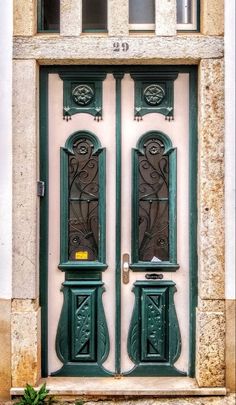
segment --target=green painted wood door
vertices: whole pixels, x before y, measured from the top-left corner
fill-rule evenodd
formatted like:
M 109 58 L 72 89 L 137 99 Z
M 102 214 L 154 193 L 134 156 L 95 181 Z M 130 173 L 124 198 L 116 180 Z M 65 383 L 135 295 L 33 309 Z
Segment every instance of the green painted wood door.
M 196 134 L 193 122 L 195 111 L 195 70 L 190 68 L 142 68 L 127 67 L 120 69 L 108 67 L 102 68 L 42 68 L 41 84 L 41 179 L 46 181 L 46 196 L 42 199 L 41 216 L 41 296 L 43 319 L 43 343 L 48 350 L 43 356 L 44 374 L 72 376 L 110 376 L 115 375 L 144 376 L 180 376 L 193 374 L 194 324 L 195 276 L 193 262 L 196 263 L 194 240 L 195 236 L 195 223 L 192 218 L 196 208 L 195 189 L 196 165 Z M 44 293 L 48 276 L 48 294 Z

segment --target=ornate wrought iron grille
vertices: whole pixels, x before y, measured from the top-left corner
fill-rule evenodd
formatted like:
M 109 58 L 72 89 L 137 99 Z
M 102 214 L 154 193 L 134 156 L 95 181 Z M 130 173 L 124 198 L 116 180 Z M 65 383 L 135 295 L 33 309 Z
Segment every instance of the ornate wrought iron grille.
M 152 262 L 165 261 L 169 261 L 169 157 L 164 154 L 164 144 L 158 139 L 149 139 L 144 145 L 144 155 L 139 155 L 138 162 L 138 168 L 139 178 L 138 182 L 139 188 L 138 194 L 139 208 L 139 260 Z
M 86 260 L 93 261 L 98 260 L 98 216 L 99 194 L 98 169 L 98 156 L 93 154 L 94 145 L 88 139 L 84 138 L 75 141 L 73 145 L 73 155 L 69 155 L 69 176 L 68 183 L 69 191 L 68 195 L 69 201 L 68 239 L 69 247 L 69 260 Z

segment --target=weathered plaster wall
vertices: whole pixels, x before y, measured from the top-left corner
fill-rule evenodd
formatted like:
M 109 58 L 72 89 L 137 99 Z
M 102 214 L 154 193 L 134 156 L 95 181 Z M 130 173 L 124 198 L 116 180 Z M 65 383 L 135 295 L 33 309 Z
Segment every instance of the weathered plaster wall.
M 0 0 L 0 47 L 1 51 L 0 64 L 0 123 L 0 197 L 0 288 L 0 349 L 1 353 L 0 358 L 0 400 L 9 397 L 9 392 L 11 385 L 11 335 L 10 324 L 11 308 L 12 286 L 12 45 L 13 23 L 12 19 L 13 9 L 13 5 L 11 0 Z

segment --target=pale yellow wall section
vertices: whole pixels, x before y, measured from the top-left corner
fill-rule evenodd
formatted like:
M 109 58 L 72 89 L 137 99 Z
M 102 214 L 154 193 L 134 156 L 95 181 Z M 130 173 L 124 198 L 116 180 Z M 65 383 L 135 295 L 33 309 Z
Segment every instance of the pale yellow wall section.
M 35 34 L 37 30 L 36 25 L 37 4 L 37 0 L 14 0 L 14 35 L 17 36 L 31 36 Z
M 202 0 L 201 3 L 201 33 L 204 35 L 224 35 L 224 0 Z M 225 0 L 228 1 L 232 1 L 230 0 Z
M 12 303 L 11 326 L 12 352 L 12 386 L 24 387 L 27 383 L 34 386 L 40 378 L 41 370 L 40 322 L 41 323 L 39 303 L 38 300 L 13 300 Z
M 10 323 L 11 315 L 11 300 L 0 299 L 0 346 L 1 350 L 0 377 L 0 401 L 4 399 L 9 399 L 9 392 L 11 385 L 11 327 Z

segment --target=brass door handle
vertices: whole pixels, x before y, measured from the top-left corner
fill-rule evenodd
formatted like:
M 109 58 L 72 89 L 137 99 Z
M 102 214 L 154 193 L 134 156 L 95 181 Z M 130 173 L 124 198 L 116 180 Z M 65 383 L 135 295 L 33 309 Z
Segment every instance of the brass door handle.
M 129 254 L 123 254 L 122 269 L 122 279 L 124 284 L 128 284 L 129 282 L 129 270 L 130 272 L 129 265 L 130 263 L 129 258 Z

